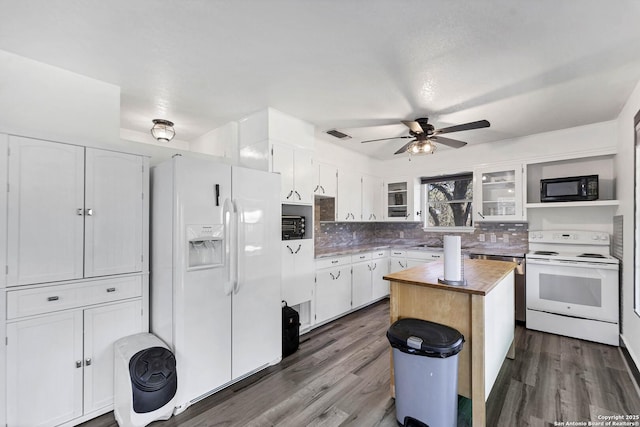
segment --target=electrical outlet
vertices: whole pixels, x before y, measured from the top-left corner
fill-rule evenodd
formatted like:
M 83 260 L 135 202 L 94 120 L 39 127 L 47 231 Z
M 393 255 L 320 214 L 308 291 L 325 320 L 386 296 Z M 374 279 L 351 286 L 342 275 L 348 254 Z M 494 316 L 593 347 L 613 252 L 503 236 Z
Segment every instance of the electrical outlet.
M 356 231 L 353 231 L 352 236 L 352 237 L 355 241 L 356 237 Z
M 508 233 L 504 233 L 503 236 L 503 243 L 508 244 L 509 242 L 509 235 Z
M 401 240 L 403 237 L 404 239 L 404 231 L 401 231 L 399 232 Z
M 492 243 L 496 243 L 497 241 L 497 239 L 496 234 L 492 233 L 490 235 L 490 242 Z
M 485 235 L 486 234 L 482 233 L 478 235 L 478 241 L 483 242 L 485 242 Z

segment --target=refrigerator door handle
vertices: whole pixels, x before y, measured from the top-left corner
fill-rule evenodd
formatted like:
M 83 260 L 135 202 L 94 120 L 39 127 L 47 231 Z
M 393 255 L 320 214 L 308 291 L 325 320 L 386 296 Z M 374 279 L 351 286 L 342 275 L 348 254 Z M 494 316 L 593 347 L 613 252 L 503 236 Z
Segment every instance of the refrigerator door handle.
M 239 276 L 240 270 L 239 262 L 240 263 L 239 251 L 243 244 L 244 237 L 241 226 L 244 220 L 244 213 L 238 201 L 234 199 L 233 203 L 235 215 L 234 216 L 234 235 L 232 236 L 233 242 L 233 252 L 232 257 L 234 261 L 233 272 L 233 291 L 236 295 L 239 291 L 240 286 L 239 284 L 240 280 Z
M 225 259 L 224 262 L 226 273 L 226 279 L 224 287 L 224 291 L 226 295 L 230 295 L 233 289 L 232 280 L 232 268 L 231 264 L 233 255 L 232 247 L 232 230 L 234 214 L 234 207 L 229 199 L 225 199 L 223 205 L 224 240 L 224 255 Z

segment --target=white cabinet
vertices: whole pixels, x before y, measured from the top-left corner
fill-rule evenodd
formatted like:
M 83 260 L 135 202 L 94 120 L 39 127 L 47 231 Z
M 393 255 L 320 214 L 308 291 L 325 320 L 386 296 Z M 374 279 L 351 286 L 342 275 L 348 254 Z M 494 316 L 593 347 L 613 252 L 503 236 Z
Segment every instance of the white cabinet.
M 350 256 L 344 257 L 328 258 L 316 261 L 316 278 L 315 303 L 315 323 L 320 323 L 343 314 L 351 309 L 351 271 Z
M 523 184 L 524 168 L 522 164 L 509 165 L 474 169 L 474 221 L 517 221 L 526 219 L 524 204 L 526 198 L 524 194 L 525 188 Z
M 338 170 L 338 177 L 337 202 L 337 212 L 336 221 L 361 221 L 361 214 L 362 210 L 361 199 L 361 174 L 345 170 Z
M 438 260 L 443 259 L 443 252 L 439 252 L 421 251 L 423 250 L 415 251 L 410 250 L 406 251 L 407 261 L 407 268 L 411 268 L 417 266 L 422 265 L 425 263 L 433 262 Z
M 352 308 L 358 308 L 371 302 L 373 293 L 372 290 L 372 270 L 371 253 L 364 253 L 351 256 L 352 264 Z
M 309 205 L 313 203 L 314 176 L 312 163 L 313 155 L 312 151 L 296 148 L 287 144 L 273 143 L 271 146 L 271 171 L 281 175 L 281 199 L 282 203 L 293 204 L 300 204 Z
M 141 300 L 136 300 L 84 309 L 70 310 L 8 323 L 7 328 L 7 426 L 53 426 L 92 414 L 96 416 L 111 409 L 113 398 L 113 342 L 119 338 L 143 331 L 143 317 Z
M 383 190 L 383 182 L 382 178 L 368 175 L 364 175 L 362 178 L 362 219 L 366 221 L 379 221 L 383 220 L 383 202 L 382 198 Z
M 8 258 L 7 286 L 13 286 L 143 271 L 144 239 L 143 213 L 144 209 L 145 159 L 139 156 L 12 136 L 9 140 L 8 179 Z
M 416 196 L 413 182 L 407 178 L 397 178 L 384 181 L 384 188 L 385 207 L 384 218 L 387 221 L 416 221 L 420 220 L 420 216 L 419 209 L 415 209 L 414 201 L 419 200 Z
M 323 163 L 317 163 L 316 165 L 315 172 L 316 184 L 314 188 L 314 194 L 323 197 L 331 197 L 335 198 L 337 195 L 337 182 L 338 170 L 335 166 Z
M 281 242 L 282 270 L 282 299 L 286 301 L 291 306 L 312 300 L 314 283 L 314 248 L 312 239 L 300 239 L 298 240 L 286 240 Z
M 406 251 L 402 250 L 393 250 L 393 248 L 390 252 L 389 273 L 393 273 L 404 270 L 408 267 L 407 266 Z
M 389 281 L 382 279 L 386 275 L 390 273 L 390 265 L 389 250 L 383 250 L 372 253 L 372 301 L 389 295 Z

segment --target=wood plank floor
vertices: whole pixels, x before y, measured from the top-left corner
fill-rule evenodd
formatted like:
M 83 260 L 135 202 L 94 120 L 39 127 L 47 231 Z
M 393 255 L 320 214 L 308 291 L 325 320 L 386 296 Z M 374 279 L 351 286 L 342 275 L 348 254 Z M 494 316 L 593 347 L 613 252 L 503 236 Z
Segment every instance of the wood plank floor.
M 389 345 L 385 335 L 389 322 L 389 303 L 385 300 L 312 331 L 302 337 L 299 351 L 275 365 L 193 405 L 181 414 L 166 421 L 153 423 L 156 427 L 235 426 L 396 426 L 394 400 L 389 397 Z M 516 359 L 505 362 L 487 404 L 487 426 L 548 426 L 557 421 L 597 421 L 597 415 L 623 415 L 640 414 L 640 396 L 626 369 L 619 348 L 528 330 L 519 326 L 516 332 Z M 112 412 L 83 424 L 87 427 L 116 426 Z

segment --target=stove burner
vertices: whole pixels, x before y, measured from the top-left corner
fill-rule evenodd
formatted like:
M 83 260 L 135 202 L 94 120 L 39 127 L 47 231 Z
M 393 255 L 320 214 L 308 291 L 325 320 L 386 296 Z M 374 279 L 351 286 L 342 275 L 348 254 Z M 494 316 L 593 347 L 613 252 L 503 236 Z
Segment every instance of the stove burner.
M 534 254 L 537 255 L 555 256 L 558 255 L 558 252 L 552 251 L 535 251 Z
M 577 255 L 577 257 L 594 258 L 606 258 L 606 257 L 600 254 L 590 253 L 582 253 L 584 254 Z

